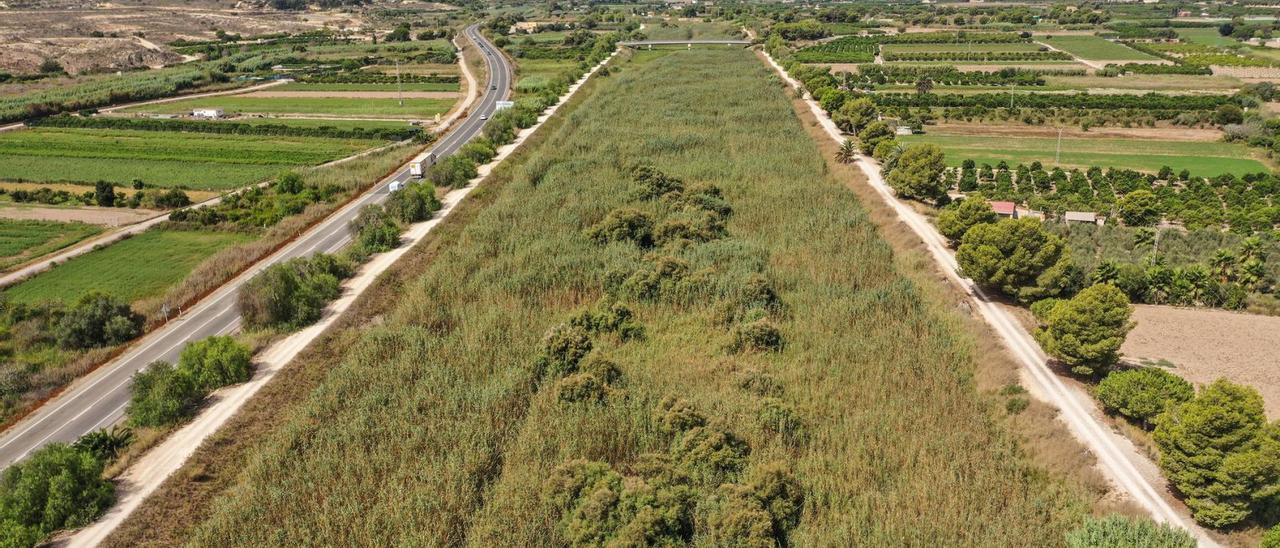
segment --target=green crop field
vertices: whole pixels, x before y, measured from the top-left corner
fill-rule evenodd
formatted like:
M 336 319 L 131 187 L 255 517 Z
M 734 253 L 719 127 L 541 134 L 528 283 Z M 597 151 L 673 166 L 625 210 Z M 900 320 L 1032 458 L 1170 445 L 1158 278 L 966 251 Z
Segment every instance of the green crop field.
M 130 302 L 160 295 L 170 286 L 183 280 L 196 265 L 222 248 L 250 240 L 251 236 L 236 233 L 207 231 L 183 231 L 152 229 L 141 234 L 75 258 L 5 290 L 5 296 L 15 302 L 30 303 L 49 301 L 73 302 L 82 295 L 92 291 L 100 291 Z
M 1062 139 L 1061 162 L 1055 164 L 1057 139 L 1049 138 L 925 134 L 899 137 L 904 143 L 929 143 L 938 145 L 944 150 L 948 164 L 957 166 L 966 159 L 972 159 L 980 165 L 986 163 L 993 165 L 1003 160 L 1012 165 L 1039 161 L 1048 166 L 1057 165 L 1082 168 L 1095 166 L 1156 172 L 1166 165 L 1177 171 L 1187 169 L 1195 176 L 1214 176 L 1226 173 L 1243 174 L 1269 171 L 1266 165 L 1252 157 L 1247 145 L 1234 143 L 1166 141 L 1115 139 Z
M 454 230 L 433 234 L 433 258 L 396 280 L 396 296 L 373 305 L 382 323 L 336 333 L 328 352 L 313 352 L 316 389 L 272 401 L 272 419 L 256 436 L 223 438 L 241 451 L 206 469 L 200 491 L 218 490 L 212 503 L 165 506 L 184 515 L 131 526 L 134 531 L 191 527 L 168 535 L 198 545 L 560 546 L 584 545 L 741 546 L 1058 545 L 1088 507 L 1057 477 L 1032 467 L 1005 426 L 1003 402 L 976 389 L 975 341 L 952 306 L 928 289 L 901 270 L 891 248 L 849 188 L 832 174 L 774 73 L 749 50 L 706 48 L 637 54 L 609 78 L 599 78 L 481 186 L 484 194 Z M 631 209 L 670 229 L 722 215 L 724 232 L 645 247 L 627 240 L 604 243 L 588 234 L 604 218 Z M 568 327 L 571 318 L 596 306 L 626 305 L 643 336 Z M 646 165 L 683 180 L 684 190 L 645 200 L 632 169 Z M 746 351 L 733 346 L 747 323 L 777 325 L 781 348 Z M 756 477 L 766 477 L 779 502 L 754 503 Z
M 572 71 L 577 63 L 570 60 L 540 59 L 517 59 L 517 78 L 515 88 L 517 92 L 535 92 L 545 86 L 552 80 Z
M 1040 39 L 1045 43 L 1081 58 L 1093 61 L 1114 61 L 1118 62 L 1131 61 L 1154 61 L 1158 58 L 1117 43 L 1092 35 L 1062 35 Z
M 319 164 L 377 146 L 381 141 L 327 139 L 323 138 L 212 134 L 125 130 L 35 128 L 0 133 L 0 179 L 46 182 L 94 182 L 100 179 L 126 185 L 136 178 L 158 186 L 183 186 L 200 189 L 230 189 L 260 181 L 289 167 Z
M 1231 46 L 1240 44 L 1240 42 L 1232 38 L 1223 36 L 1218 32 L 1217 26 L 1210 28 L 1185 28 L 1175 29 L 1178 37 L 1196 44 L 1201 44 L 1210 46 L 1221 47 Z
M 408 82 L 398 85 L 394 83 L 328 83 L 294 82 L 280 86 L 271 88 L 271 91 L 327 92 L 332 91 L 340 92 L 345 91 L 373 91 L 394 92 L 398 89 L 405 91 L 459 91 L 460 87 L 459 83 Z
M 681 21 L 665 22 L 661 20 L 650 20 L 642 31 L 651 40 L 718 39 L 742 39 L 741 27 L 731 22 L 723 21 L 704 22 L 700 21 Z
M 141 106 L 121 110 L 121 112 L 178 114 L 186 113 L 198 108 L 221 108 L 230 115 L 246 113 L 383 117 L 408 118 L 426 118 L 448 111 L 456 101 L 449 99 L 405 98 L 401 107 L 395 98 L 380 99 L 331 97 L 256 97 L 251 94 L 200 98 Z
M 346 130 L 357 128 L 370 129 L 397 128 L 411 127 L 409 121 L 401 120 L 328 119 L 318 118 L 253 117 L 246 117 L 227 120 L 236 123 L 244 123 L 254 125 L 284 125 L 294 127 L 314 128 L 319 127 L 331 127 Z
M 103 229 L 97 226 L 78 222 L 58 222 L 31 220 L 0 219 L 0 269 L 7 269 L 66 247 L 92 236 L 101 233 Z

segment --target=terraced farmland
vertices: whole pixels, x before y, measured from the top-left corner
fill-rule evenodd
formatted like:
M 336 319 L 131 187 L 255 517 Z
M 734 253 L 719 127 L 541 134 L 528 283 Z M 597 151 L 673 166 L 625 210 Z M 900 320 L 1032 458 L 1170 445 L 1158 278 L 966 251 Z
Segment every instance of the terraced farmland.
M 252 184 L 290 167 L 318 164 L 350 155 L 378 145 L 381 141 L 328 139 L 324 138 L 205 134 L 151 131 L 47 128 L 34 128 L 0 133 L 0 179 L 44 182 L 76 182 L 91 183 L 102 180 L 124 185 L 136 179 L 158 186 L 182 186 L 199 189 L 230 189 Z

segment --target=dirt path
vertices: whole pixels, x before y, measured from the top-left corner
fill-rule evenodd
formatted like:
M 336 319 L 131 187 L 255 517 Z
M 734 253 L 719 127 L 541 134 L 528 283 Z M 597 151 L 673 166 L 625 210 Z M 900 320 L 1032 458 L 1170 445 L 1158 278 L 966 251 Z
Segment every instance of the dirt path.
M 1059 416 L 1077 438 L 1093 451 L 1098 460 L 1097 465 L 1121 492 L 1127 495 L 1160 522 L 1174 524 L 1193 533 L 1203 546 L 1216 546 L 1204 530 L 1194 523 L 1181 505 L 1175 511 L 1173 501 L 1155 467 L 1132 443 L 1106 426 L 1092 397 L 1077 386 L 1069 386 L 1049 368 L 1046 356 L 1026 330 L 972 281 L 960 275 L 958 265 L 945 240 L 925 217 L 897 198 L 882 178 L 878 163 L 860 154 L 856 165 L 862 170 L 870 185 L 897 214 L 898 218 L 918 236 L 946 276 L 969 297 L 976 312 L 999 336 L 1014 358 L 1024 366 L 1024 377 L 1031 386 L 1032 393 L 1060 410 Z M 806 97 L 805 101 L 831 139 L 838 143 L 844 141 L 845 137 L 814 100 Z M 759 55 L 798 93 L 803 93 L 803 87 L 762 50 Z
M 390 91 L 253 91 L 242 95 L 246 97 L 263 98 L 356 98 L 379 99 L 394 99 L 400 97 L 407 98 L 454 99 L 461 96 L 461 92 L 429 91 L 406 91 L 402 92 Z
M 99 109 L 99 113 L 111 113 L 120 109 L 156 104 L 160 104 L 196 98 L 219 96 L 226 95 L 241 94 L 258 90 L 266 89 L 292 82 L 292 80 L 275 80 L 268 82 L 243 88 L 238 88 L 229 90 L 182 95 L 146 101 L 116 105 Z
M 1168 366 L 1160 360 L 1173 363 L 1170 371 L 1196 384 L 1208 384 L 1221 377 L 1256 388 L 1263 394 L 1267 414 L 1270 419 L 1280 418 L 1280 359 L 1276 355 L 1277 342 L 1275 336 L 1280 330 L 1280 317 L 1266 316 L 1201 308 L 1180 308 L 1165 306 L 1136 305 L 1133 319 L 1138 324 L 1127 338 L 1122 348 L 1127 361 Z
M 1077 62 L 1088 66 L 1096 70 L 1104 68 L 1104 64 L 1094 61 L 1087 60 L 1069 52 L 1062 50 L 1042 41 L 1035 41 L 1034 43 L 1047 48 L 1051 51 L 1063 52 L 1072 57 Z

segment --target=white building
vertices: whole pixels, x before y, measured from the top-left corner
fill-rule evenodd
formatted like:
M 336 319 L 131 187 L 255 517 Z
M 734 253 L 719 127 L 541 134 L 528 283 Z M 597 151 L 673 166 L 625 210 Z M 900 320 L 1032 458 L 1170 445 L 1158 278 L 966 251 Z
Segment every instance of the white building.
M 195 109 L 191 112 L 193 117 L 202 118 L 207 118 L 214 119 L 224 117 L 224 112 L 222 109 L 210 108 L 203 108 L 201 109 Z

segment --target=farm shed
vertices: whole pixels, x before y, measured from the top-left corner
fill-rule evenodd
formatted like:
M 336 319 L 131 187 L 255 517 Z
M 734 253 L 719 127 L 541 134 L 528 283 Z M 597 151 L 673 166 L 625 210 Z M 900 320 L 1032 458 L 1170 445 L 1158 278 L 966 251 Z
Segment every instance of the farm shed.
M 1006 201 L 989 201 L 988 203 L 996 214 L 1002 217 L 1017 218 L 1017 213 L 1016 205 L 1014 202 Z
M 1101 225 L 1102 223 L 1097 214 L 1093 212 L 1075 211 L 1067 211 L 1064 215 L 1064 221 L 1068 223 L 1073 223 L 1094 224 Z
M 223 109 L 209 108 L 201 108 L 192 110 L 192 116 L 199 118 L 219 118 L 223 117 L 224 113 Z

